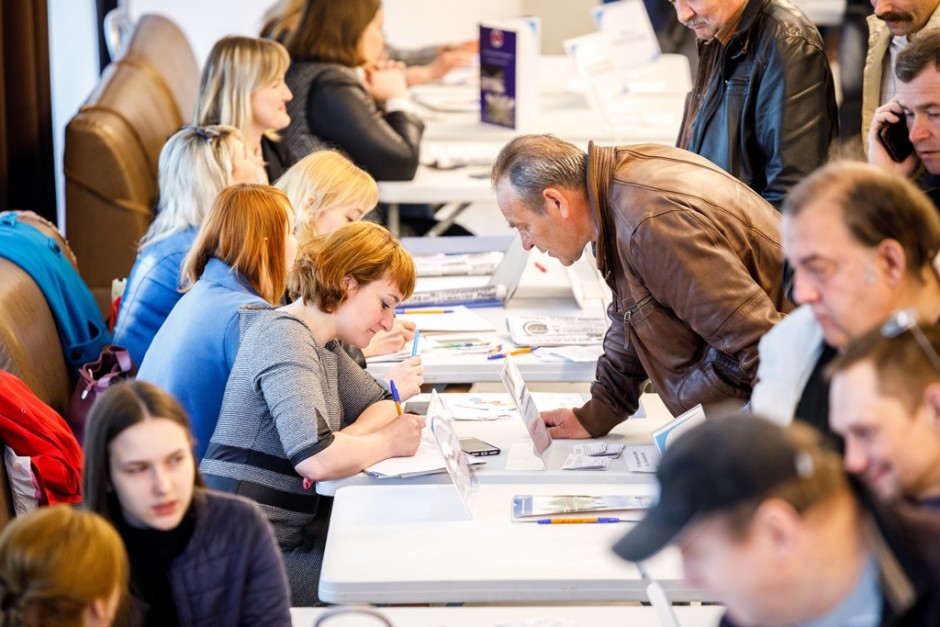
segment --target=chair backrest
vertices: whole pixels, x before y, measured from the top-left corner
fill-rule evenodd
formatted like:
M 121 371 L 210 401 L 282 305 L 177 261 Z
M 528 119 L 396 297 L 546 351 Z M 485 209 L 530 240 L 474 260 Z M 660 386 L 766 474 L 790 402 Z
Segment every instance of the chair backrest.
M 8 371 L 23 381 L 38 398 L 61 414 L 65 411 L 73 388 L 70 372 L 64 357 L 61 342 L 52 313 L 40 288 L 26 272 L 7 259 L 0 258 L 0 370 Z M 62 250 L 74 264 L 74 255 L 54 226 L 30 212 L 18 212 L 21 220 L 41 230 L 46 234 L 57 239 Z
M 94 295 L 103 314 L 108 315 L 112 279 L 127 276 L 136 257 L 136 246 L 151 221 L 158 193 L 157 164 L 163 144 L 181 125 L 191 120 L 199 81 L 199 69 L 189 44 L 182 32 L 173 22 L 161 16 L 146 15 L 141 17 L 123 55 L 106 68 L 91 95 L 66 127 L 64 165 L 66 185 L 66 231 L 79 261 L 82 276 Z

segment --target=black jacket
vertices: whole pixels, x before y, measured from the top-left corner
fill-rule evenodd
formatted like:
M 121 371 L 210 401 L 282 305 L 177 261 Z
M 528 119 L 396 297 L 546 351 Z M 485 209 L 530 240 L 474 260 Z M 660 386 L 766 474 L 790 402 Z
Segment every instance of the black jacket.
M 419 149 L 424 127 L 423 122 L 414 114 L 396 110 L 385 115 L 381 112 L 353 69 L 338 64 L 293 60 L 284 79 L 295 96 L 287 105 L 291 123 L 283 137 L 288 147 L 298 158 L 325 147 L 337 148 L 376 179 L 385 181 L 410 180 L 414 177 L 419 161 Z
M 710 160 L 744 182 L 779 209 L 787 192 L 804 177 L 828 160 L 831 145 L 838 135 L 838 117 L 833 78 L 818 30 L 801 11 L 785 0 L 750 0 L 743 13 L 736 32 L 718 55 L 718 69 L 709 85 L 704 84 L 709 74 L 705 63 L 699 67 L 698 76 L 687 99 L 686 110 L 692 98 L 703 99 L 686 145 L 679 145 Z M 715 41 L 699 44 L 700 55 L 704 45 L 721 45 Z

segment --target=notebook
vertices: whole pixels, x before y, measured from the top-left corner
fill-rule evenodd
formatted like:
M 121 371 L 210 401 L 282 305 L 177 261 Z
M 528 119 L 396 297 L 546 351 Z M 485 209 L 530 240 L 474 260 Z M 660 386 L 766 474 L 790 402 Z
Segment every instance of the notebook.
M 529 258 L 529 252 L 522 247 L 520 237 L 517 233 L 510 242 L 499 264 L 485 285 L 447 288 L 416 292 L 408 299 L 402 302 L 400 307 L 436 307 L 450 305 L 464 305 L 469 307 L 502 306 L 512 298 L 516 291 Z

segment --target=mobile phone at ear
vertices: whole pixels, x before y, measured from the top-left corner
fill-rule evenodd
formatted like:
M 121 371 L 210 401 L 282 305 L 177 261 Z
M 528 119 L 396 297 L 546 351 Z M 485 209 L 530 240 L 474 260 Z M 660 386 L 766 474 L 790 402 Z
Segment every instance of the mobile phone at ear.
M 497 455 L 501 452 L 499 448 L 479 439 L 472 437 L 459 438 L 461 449 L 467 454 L 475 456 L 486 456 Z
M 893 161 L 900 163 L 904 161 L 914 151 L 914 147 L 909 138 L 909 133 L 905 119 L 902 119 L 898 122 L 883 125 L 878 132 L 878 137 L 880 141 Z

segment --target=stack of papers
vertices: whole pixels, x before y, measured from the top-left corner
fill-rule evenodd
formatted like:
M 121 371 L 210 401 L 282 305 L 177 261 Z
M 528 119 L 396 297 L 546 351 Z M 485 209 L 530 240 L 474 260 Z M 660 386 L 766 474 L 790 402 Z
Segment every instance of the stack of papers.
M 608 329 L 608 320 L 603 317 L 571 316 L 507 316 L 507 323 L 512 338 L 515 343 L 522 346 L 552 346 L 601 344 Z
M 493 273 L 505 254 L 500 251 L 486 252 L 458 254 L 418 255 L 413 257 L 418 277 L 464 275 L 489 275 Z

